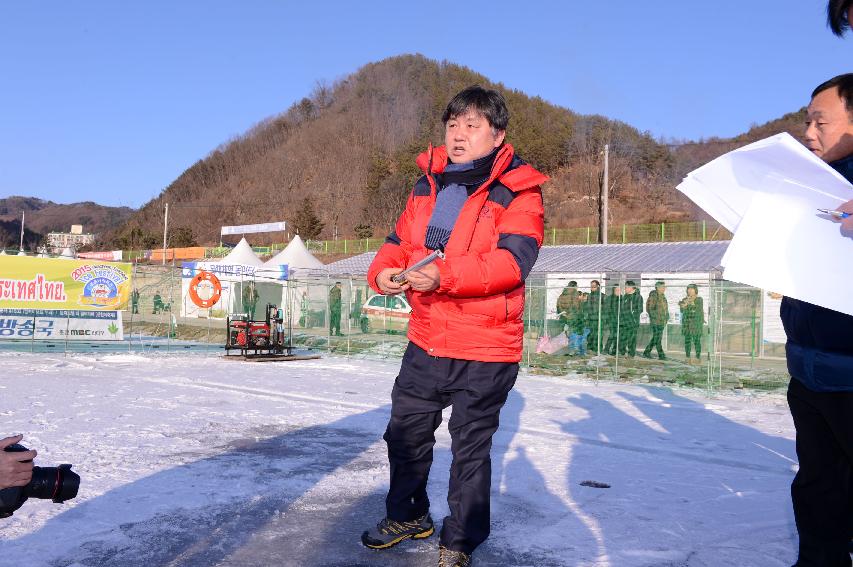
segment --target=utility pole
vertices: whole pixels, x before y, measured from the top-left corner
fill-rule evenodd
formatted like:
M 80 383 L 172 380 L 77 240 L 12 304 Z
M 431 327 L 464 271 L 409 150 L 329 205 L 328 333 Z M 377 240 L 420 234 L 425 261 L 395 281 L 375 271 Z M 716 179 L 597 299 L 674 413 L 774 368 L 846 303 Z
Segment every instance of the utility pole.
M 608 207 L 609 181 L 609 144 L 605 144 L 604 149 L 604 168 L 602 185 L 600 190 L 599 207 L 599 242 L 603 244 L 608 244 L 608 218 L 609 214 Z
M 20 235 L 20 239 L 19 252 L 24 250 L 23 249 L 24 229 L 25 215 L 25 211 L 22 211 L 21 231 Z
M 164 227 L 163 242 L 163 256 L 162 263 L 165 267 L 166 261 L 167 236 L 168 220 L 168 202 L 165 205 Z

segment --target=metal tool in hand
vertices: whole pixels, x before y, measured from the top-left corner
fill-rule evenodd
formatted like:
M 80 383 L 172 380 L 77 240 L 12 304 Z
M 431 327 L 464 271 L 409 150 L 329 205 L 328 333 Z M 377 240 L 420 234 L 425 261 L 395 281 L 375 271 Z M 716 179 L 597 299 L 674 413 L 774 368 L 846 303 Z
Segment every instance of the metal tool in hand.
M 832 216 L 833 218 L 844 219 L 851 217 L 851 213 L 835 210 L 824 209 L 818 208 L 817 210 L 822 213 Z
M 445 255 L 443 249 L 439 248 L 434 251 L 430 254 L 403 271 L 391 277 L 391 279 L 394 283 L 401 284 L 405 283 L 406 279 L 405 275 L 410 272 L 415 271 L 427 265 L 437 259 L 444 259 Z

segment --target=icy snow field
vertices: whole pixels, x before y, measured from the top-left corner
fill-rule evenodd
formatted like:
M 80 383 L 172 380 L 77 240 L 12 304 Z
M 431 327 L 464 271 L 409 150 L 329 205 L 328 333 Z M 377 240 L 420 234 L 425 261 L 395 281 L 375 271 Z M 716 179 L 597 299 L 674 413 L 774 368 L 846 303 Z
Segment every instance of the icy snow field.
M 382 433 L 389 414 L 389 395 L 399 363 L 328 357 L 322 360 L 281 363 L 228 362 L 209 355 L 166 356 L 110 355 L 73 356 L 0 353 L 0 436 L 22 432 L 27 445 L 39 450 L 38 465 L 73 463 L 82 480 L 79 497 L 62 505 L 31 499 L 11 518 L 0 521 L 0 566 L 54 566 L 435 566 L 438 537 L 378 552 L 361 548 L 359 534 L 382 516 L 388 470 Z M 476 553 L 474 566 L 790 566 L 795 558 L 796 536 L 788 493 L 795 465 L 793 428 L 783 394 L 724 394 L 711 398 L 701 392 L 521 374 L 504 411 L 493 449 L 492 536 Z M 436 523 L 448 512 L 445 499 L 450 459 L 447 429 L 441 425 L 429 489 Z M 611 489 L 580 486 L 586 480 L 611 484 Z

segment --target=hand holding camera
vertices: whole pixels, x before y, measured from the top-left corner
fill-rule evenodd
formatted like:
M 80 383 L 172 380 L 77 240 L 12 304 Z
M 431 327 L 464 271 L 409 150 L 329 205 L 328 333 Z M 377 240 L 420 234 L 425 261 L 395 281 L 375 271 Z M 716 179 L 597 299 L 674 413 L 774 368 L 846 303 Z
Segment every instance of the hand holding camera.
M 5 449 L 10 446 L 19 443 L 23 438 L 22 434 L 0 440 L 0 482 L 0 489 L 11 487 L 15 487 L 26 486 L 30 481 L 32 477 L 33 464 L 32 460 L 36 457 L 37 453 L 34 449 L 24 452 L 6 452 Z
M 57 504 L 76 497 L 79 487 L 80 477 L 70 470 L 72 465 L 64 463 L 58 467 L 43 467 L 33 466 L 33 459 L 38 453 L 19 444 L 23 436 L 19 435 L 0 440 L 0 513 L 0 518 L 10 517 L 29 498 L 50 499 Z

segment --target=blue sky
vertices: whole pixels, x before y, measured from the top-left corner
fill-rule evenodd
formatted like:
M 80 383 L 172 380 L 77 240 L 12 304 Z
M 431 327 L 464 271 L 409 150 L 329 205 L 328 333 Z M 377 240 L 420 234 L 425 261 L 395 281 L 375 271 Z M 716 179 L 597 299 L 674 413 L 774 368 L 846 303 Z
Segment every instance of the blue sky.
M 733 135 L 806 104 L 812 87 L 832 76 L 850 70 L 853 39 L 839 40 L 825 26 L 825 0 L 717 0 L 713 2 L 569 0 L 558 2 L 317 2 L 188 0 L 179 2 L 0 2 L 0 196 L 27 195 L 65 203 L 88 200 L 110 205 L 140 206 L 157 195 L 186 168 L 224 142 L 268 116 L 277 114 L 310 92 L 317 80 L 335 81 L 371 61 L 403 53 L 421 53 L 433 59 L 457 62 L 511 87 L 582 113 L 597 113 L 622 120 L 659 137 L 685 139 Z

